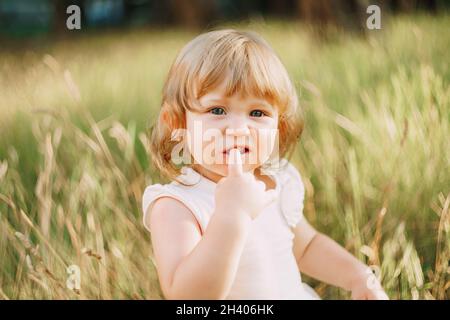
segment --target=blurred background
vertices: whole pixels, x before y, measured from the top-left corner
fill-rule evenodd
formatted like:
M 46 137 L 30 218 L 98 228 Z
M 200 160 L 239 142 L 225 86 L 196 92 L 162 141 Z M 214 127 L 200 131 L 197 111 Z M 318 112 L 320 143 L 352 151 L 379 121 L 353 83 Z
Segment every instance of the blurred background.
M 251 0 L 247 1 L 231 0 L 193 0 L 189 1 L 177 0 L 160 1 L 156 0 L 1 0 L 0 5 L 0 21 L 1 33 L 6 36 L 23 37 L 41 35 L 47 36 L 53 34 L 67 34 L 66 22 L 67 18 L 66 7 L 75 4 L 81 8 L 83 29 L 101 29 L 107 27 L 160 26 L 174 26 L 193 28 L 201 28 L 219 24 L 230 20 L 247 19 L 251 17 L 272 17 L 298 19 L 320 25 L 331 24 L 346 28 L 353 28 L 359 31 L 365 31 L 366 9 L 370 4 L 375 4 L 382 8 L 384 14 L 388 13 L 412 13 L 418 10 L 435 14 L 450 7 L 449 2 L 444 0 L 380 0 L 376 1 L 362 0 L 337 0 L 333 1 L 323 0 Z
M 158 115 L 162 86 L 171 63 L 183 45 L 200 33 L 213 29 L 230 27 L 258 32 L 271 44 L 285 65 L 298 91 L 305 120 L 305 130 L 291 159 L 301 173 L 306 189 L 305 216 L 319 230 L 329 235 L 374 269 L 392 299 L 449 299 L 450 295 L 450 90 L 449 50 L 450 46 L 450 2 L 442 0 L 329 1 L 325 0 L 254 0 L 248 1 L 226 0 L 159 1 L 151 0 L 0 0 L 0 299 L 162 299 L 153 259 L 150 236 L 142 225 L 141 196 L 146 185 L 165 181 L 152 166 L 148 153 L 148 130 Z M 349 293 L 303 276 L 325 300 L 349 298 Z M 381 29 L 368 30 L 366 8 L 374 3 L 381 8 Z M 81 10 L 81 30 L 68 30 L 66 7 L 77 4 Z M 67 286 L 67 268 L 72 265 L 80 267 L 80 288 Z

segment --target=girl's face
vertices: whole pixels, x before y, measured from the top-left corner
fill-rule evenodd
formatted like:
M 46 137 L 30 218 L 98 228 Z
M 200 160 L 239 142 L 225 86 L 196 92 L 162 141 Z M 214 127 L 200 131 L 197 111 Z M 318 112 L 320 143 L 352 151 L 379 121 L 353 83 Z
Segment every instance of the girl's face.
M 241 152 L 243 170 L 252 172 L 263 164 L 275 150 L 278 146 L 277 142 L 278 110 L 264 99 L 251 96 L 243 97 L 239 93 L 226 98 L 223 86 L 205 94 L 199 100 L 202 109 L 198 112 L 187 111 L 186 116 L 187 142 L 190 152 L 195 160 L 194 167 L 201 173 L 213 180 L 218 181 L 222 177 L 227 175 L 228 153 L 231 148 L 238 148 Z

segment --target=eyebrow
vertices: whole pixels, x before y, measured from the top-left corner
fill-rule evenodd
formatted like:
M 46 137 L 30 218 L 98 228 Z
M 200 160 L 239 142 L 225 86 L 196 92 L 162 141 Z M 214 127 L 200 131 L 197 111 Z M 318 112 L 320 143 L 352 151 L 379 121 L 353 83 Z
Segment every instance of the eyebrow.
M 271 104 L 264 100 L 256 99 L 254 100 L 250 100 L 250 101 L 247 105 L 251 107 L 257 106 L 261 106 L 272 109 L 275 109 L 275 107 Z M 213 102 L 224 103 L 226 104 L 228 100 L 225 98 L 224 98 L 217 96 L 211 96 L 213 97 L 205 98 L 203 99 L 203 103 L 209 103 Z
M 227 100 L 228 99 L 218 98 L 209 98 L 204 100 L 207 100 L 205 101 L 214 102 L 226 102 Z
M 275 107 L 271 104 L 264 100 L 251 100 L 251 102 L 247 105 L 252 106 L 263 106 L 265 107 L 274 109 Z
M 224 103 L 222 102 L 227 102 L 227 99 L 221 98 L 222 97 L 213 96 L 208 98 L 202 98 L 204 99 L 200 98 L 199 100 L 205 102 L 211 103 L 212 102 L 219 102 Z

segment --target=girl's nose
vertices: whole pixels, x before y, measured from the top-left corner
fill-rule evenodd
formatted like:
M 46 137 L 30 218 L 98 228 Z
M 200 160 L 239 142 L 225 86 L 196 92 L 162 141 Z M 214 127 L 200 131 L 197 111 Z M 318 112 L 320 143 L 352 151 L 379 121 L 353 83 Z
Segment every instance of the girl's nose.
M 248 127 L 243 127 L 245 128 L 227 128 L 225 133 L 226 133 L 227 136 L 235 136 L 237 137 L 242 136 L 246 136 L 250 134 L 250 131 Z
M 250 135 L 250 130 L 246 121 L 241 117 L 237 117 L 237 116 L 231 118 L 225 131 L 226 135 L 235 136 L 237 137 L 240 136 Z

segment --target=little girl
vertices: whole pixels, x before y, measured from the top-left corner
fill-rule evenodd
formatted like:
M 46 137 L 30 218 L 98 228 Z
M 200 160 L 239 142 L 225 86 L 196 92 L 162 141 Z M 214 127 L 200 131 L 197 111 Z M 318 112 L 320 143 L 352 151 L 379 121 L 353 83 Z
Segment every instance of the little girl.
M 354 299 L 387 299 L 385 293 L 368 268 L 330 238 L 316 231 L 303 217 L 304 186 L 296 168 L 285 159 L 293 150 L 304 126 L 298 114 L 297 95 L 286 71 L 276 54 L 262 38 L 253 33 L 230 30 L 222 30 L 205 33 L 195 38 L 182 49 L 171 68 L 163 90 L 163 101 L 159 117 L 152 130 L 150 150 L 154 166 L 173 181 L 167 185 L 155 184 L 146 188 L 143 197 L 144 224 L 151 233 L 154 255 L 162 292 L 167 299 L 319 299 L 313 289 L 302 283 L 300 271 L 319 280 L 350 290 Z

